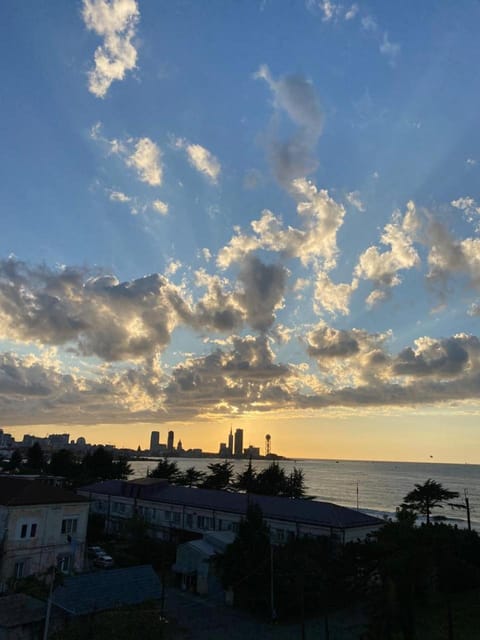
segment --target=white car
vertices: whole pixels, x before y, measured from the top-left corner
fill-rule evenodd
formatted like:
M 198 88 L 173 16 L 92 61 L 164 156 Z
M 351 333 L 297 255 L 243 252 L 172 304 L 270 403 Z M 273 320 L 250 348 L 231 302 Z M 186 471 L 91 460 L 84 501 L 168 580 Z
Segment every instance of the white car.
M 102 555 L 97 555 L 97 556 L 94 561 L 94 565 L 98 567 L 104 568 L 108 568 L 113 566 L 114 565 L 114 561 L 112 557 L 105 553 L 100 554 Z

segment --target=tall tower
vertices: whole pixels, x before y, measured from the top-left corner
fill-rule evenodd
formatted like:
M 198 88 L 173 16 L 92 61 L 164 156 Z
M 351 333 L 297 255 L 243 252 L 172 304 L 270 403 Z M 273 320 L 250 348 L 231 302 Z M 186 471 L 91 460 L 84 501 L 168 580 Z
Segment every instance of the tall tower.
M 234 439 L 234 455 L 239 457 L 243 455 L 243 429 L 237 428 L 235 432 Z
M 167 446 L 167 450 L 170 452 L 174 450 L 174 430 L 173 432 L 172 430 L 168 432 Z
M 233 436 L 232 429 L 231 427 L 230 432 L 228 438 L 228 455 L 231 457 L 233 454 Z
M 150 445 L 150 453 L 153 453 L 158 450 L 159 446 L 159 442 L 160 436 L 159 431 L 153 431 L 151 432 Z
M 266 434 L 265 439 L 265 456 L 267 457 L 270 455 L 271 451 L 271 436 L 270 434 Z

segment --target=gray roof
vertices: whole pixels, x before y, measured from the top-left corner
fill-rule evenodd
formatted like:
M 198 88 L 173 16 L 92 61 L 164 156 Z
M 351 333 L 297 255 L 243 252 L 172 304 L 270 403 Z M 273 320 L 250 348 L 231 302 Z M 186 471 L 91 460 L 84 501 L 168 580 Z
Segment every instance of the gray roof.
M 74 615 L 83 615 L 92 612 L 112 609 L 120 606 L 140 604 L 145 601 L 159 599 L 161 595 L 161 582 L 151 565 L 142 565 L 133 567 L 100 571 L 69 577 L 64 580 L 64 584 L 55 589 L 53 596 L 53 604 Z
M 19 506 L 73 503 L 86 502 L 85 498 L 65 489 L 47 484 L 40 480 L 32 480 L 24 478 L 17 478 L 14 476 L 0 476 L 0 504 L 8 506 Z
M 46 608 L 46 603 L 25 594 L 19 594 L 21 593 L 0 597 L 0 627 L 7 628 L 12 628 L 30 623 L 39 622 L 45 618 Z
M 255 503 L 259 505 L 265 518 L 288 521 L 340 529 L 375 526 L 383 524 L 383 521 L 359 511 L 331 503 L 313 500 L 297 499 L 220 491 L 169 485 L 162 481 L 156 485 L 143 486 L 138 482 L 136 498 L 182 506 L 187 506 L 245 515 L 249 504 Z M 79 489 L 85 493 L 94 493 L 121 497 L 130 495 L 135 481 L 126 482 L 119 480 L 112 480 L 93 484 Z

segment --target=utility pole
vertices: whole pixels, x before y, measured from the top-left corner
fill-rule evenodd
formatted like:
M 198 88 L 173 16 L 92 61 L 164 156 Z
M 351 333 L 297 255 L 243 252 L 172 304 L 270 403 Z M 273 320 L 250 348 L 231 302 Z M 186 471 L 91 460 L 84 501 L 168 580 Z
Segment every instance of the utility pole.
M 44 632 L 43 636 L 43 640 L 47 640 L 48 638 L 50 618 L 52 605 L 52 596 L 55 579 L 55 567 L 53 564 L 52 569 L 52 577 L 50 585 L 49 594 L 47 604 L 47 608 L 45 620 Z

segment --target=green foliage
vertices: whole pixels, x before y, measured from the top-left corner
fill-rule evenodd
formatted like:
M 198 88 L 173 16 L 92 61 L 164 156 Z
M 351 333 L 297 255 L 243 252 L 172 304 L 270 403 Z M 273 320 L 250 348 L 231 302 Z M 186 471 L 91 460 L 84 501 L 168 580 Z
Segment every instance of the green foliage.
M 144 640 L 161 640 L 171 637 L 165 624 L 160 618 L 160 609 L 158 603 L 145 603 L 144 605 L 133 607 L 123 607 L 108 611 L 91 614 L 89 616 L 71 620 L 65 628 L 51 635 L 52 640 L 104 640 L 108 638 L 115 638 L 115 640 L 130 640 L 139 636 Z
M 253 469 L 251 459 L 245 470 L 237 476 L 234 487 L 238 490 L 261 495 L 280 496 L 295 498 L 307 498 L 304 475 L 302 469 L 294 468 L 288 477 L 284 470 L 277 461 L 273 461 L 270 465 L 258 473 Z
M 11 471 L 15 471 L 20 469 L 22 465 L 22 456 L 19 450 L 15 449 L 12 454 L 6 468 Z
M 207 466 L 210 472 L 206 477 L 201 487 L 208 489 L 225 490 L 231 486 L 234 470 L 233 463 L 227 460 L 219 463 L 212 463 Z
M 415 484 L 415 489 L 410 492 L 405 496 L 404 501 L 405 506 L 422 515 L 426 516 L 427 525 L 430 523 L 430 515 L 433 508 L 443 508 L 442 503 L 458 497 L 458 492 L 448 491 L 441 484 L 429 478 L 423 485 Z
M 164 459 L 159 460 L 157 465 L 153 471 L 149 472 L 149 477 L 156 478 L 165 479 L 172 483 L 174 483 L 178 480 L 181 475 L 176 461 L 171 461 L 166 457 L 162 458 Z
M 201 485 L 204 481 L 205 477 L 205 473 L 196 469 L 195 467 L 188 467 L 184 472 L 180 474 L 177 480 L 177 484 L 179 484 L 190 487 L 197 486 Z
M 45 463 L 43 451 L 41 447 L 37 441 L 27 450 L 27 466 L 29 470 L 39 472 L 43 470 Z
M 61 476 L 72 479 L 78 476 L 79 469 L 79 465 L 72 451 L 65 449 L 60 449 L 52 454 L 48 468 L 48 472 L 53 475 Z
M 87 539 L 90 543 L 97 542 L 103 538 L 105 527 L 105 517 L 99 513 L 90 512 L 88 517 L 87 532 Z
M 246 517 L 240 524 L 238 535 L 232 544 L 228 546 L 223 556 L 218 556 L 217 565 L 224 588 L 233 588 L 235 595 L 235 603 L 250 610 L 260 611 L 268 606 L 270 595 L 269 587 L 270 581 L 270 553 L 269 530 L 263 519 L 262 511 L 258 505 L 253 504 L 248 507 Z

